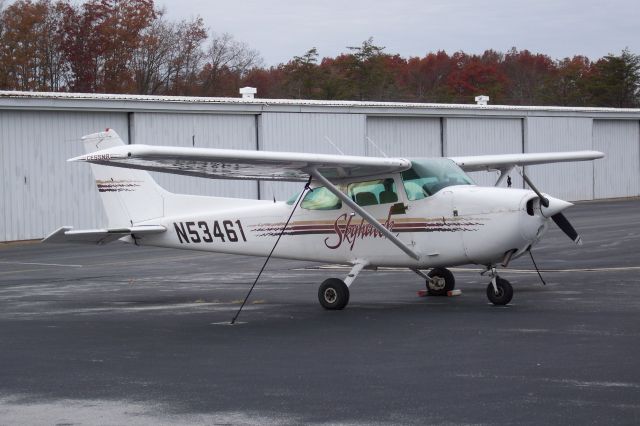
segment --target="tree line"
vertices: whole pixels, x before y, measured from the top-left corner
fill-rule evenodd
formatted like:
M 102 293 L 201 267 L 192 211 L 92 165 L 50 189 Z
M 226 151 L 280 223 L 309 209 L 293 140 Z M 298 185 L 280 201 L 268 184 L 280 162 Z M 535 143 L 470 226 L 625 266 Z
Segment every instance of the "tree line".
M 473 103 L 477 94 L 489 95 L 493 104 L 622 107 L 640 107 L 640 57 L 627 49 L 593 60 L 583 56 L 554 60 L 547 55 L 513 48 L 506 52 L 487 50 L 481 54 L 439 51 L 428 53 L 423 57 L 404 57 L 386 51 L 371 38 L 335 57 L 320 58 L 316 47 L 277 66 L 265 66 L 259 52 L 227 33 L 218 34 L 208 30 L 202 18 L 170 22 L 152 0 L 89 0 L 79 4 L 66 0 L 18 0 L 3 8 L 0 0 L 0 89 L 9 90 L 204 96 L 238 96 L 238 88 L 245 86 L 257 87 L 260 98 L 273 98 L 456 103 Z

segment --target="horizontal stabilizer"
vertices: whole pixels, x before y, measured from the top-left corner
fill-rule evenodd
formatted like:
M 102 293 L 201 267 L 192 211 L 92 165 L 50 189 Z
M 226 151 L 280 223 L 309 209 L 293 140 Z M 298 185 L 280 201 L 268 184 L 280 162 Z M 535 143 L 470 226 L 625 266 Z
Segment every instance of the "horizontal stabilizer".
M 78 243 L 101 244 L 105 244 L 133 234 L 134 237 L 140 237 L 145 235 L 161 233 L 166 231 L 166 227 L 159 225 L 143 225 L 124 228 L 94 229 L 90 230 L 74 230 L 69 226 L 65 226 L 60 228 L 41 241 L 44 243 Z

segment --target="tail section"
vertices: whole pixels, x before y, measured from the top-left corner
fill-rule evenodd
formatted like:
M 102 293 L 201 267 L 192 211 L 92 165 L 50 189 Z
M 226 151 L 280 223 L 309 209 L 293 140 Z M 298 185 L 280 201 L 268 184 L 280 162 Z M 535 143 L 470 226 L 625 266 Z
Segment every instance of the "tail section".
M 96 184 L 108 219 L 108 228 L 127 227 L 140 222 L 164 216 L 164 198 L 172 195 L 159 186 L 146 171 L 104 166 L 91 164 L 92 171 L 96 180 Z M 116 132 L 110 128 L 105 131 L 88 135 L 82 138 L 87 154 L 100 150 L 117 146 L 124 145 L 124 143 Z
M 231 210 L 243 207 L 260 207 L 271 202 L 266 201 L 180 194 L 174 194 L 161 188 L 146 171 L 126 168 L 105 166 L 91 163 L 92 170 L 108 221 L 107 227 L 87 230 L 74 230 L 69 226 L 59 228 L 42 241 L 49 243 L 62 243 L 77 242 L 102 244 L 135 235 L 134 239 L 127 240 L 130 242 L 146 235 L 162 233 L 168 231 L 160 221 L 153 220 L 169 216 L 193 215 L 202 212 L 210 212 L 218 210 Z M 114 130 L 107 129 L 106 131 L 87 135 L 82 138 L 88 155 L 100 150 L 126 145 Z

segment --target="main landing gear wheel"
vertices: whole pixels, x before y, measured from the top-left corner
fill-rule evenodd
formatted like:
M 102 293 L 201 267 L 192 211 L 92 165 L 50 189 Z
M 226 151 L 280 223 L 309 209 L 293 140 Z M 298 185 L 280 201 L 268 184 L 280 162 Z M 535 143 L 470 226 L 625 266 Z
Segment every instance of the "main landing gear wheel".
M 438 267 L 433 269 L 427 274 L 429 278 L 426 282 L 426 287 L 429 295 L 434 296 L 446 296 L 448 291 L 455 289 L 455 282 L 454 275 L 447 268 Z
M 496 283 L 497 293 L 493 285 L 490 281 L 487 287 L 487 296 L 490 301 L 495 305 L 504 305 L 508 304 L 511 300 L 513 296 L 513 289 L 510 283 L 506 280 L 496 276 Z
M 318 292 L 318 298 L 320 303 L 325 309 L 332 310 L 340 310 L 345 308 L 349 300 L 349 289 L 343 280 L 335 278 L 329 278 L 320 285 Z

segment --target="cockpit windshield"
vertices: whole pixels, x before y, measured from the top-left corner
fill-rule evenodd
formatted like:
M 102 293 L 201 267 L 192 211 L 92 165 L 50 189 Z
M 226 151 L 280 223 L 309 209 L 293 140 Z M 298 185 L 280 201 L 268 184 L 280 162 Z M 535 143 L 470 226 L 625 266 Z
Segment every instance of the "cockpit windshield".
M 457 185 L 474 185 L 474 183 L 455 162 L 446 158 L 435 158 L 431 159 L 411 159 L 412 167 L 402 173 L 402 177 L 407 195 L 410 200 L 417 200 L 422 199 L 434 194 L 445 187 Z

